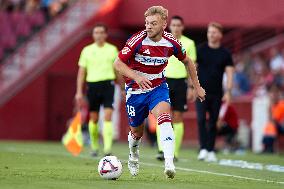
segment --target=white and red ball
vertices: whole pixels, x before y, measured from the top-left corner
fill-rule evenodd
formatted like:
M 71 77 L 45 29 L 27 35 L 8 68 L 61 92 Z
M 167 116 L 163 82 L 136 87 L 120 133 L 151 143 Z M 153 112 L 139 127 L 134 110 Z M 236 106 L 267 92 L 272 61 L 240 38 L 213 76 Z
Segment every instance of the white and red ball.
M 99 174 L 103 179 L 114 180 L 118 179 L 121 176 L 122 172 L 122 165 L 119 159 L 115 156 L 104 156 L 100 161 L 98 167 L 98 172 Z

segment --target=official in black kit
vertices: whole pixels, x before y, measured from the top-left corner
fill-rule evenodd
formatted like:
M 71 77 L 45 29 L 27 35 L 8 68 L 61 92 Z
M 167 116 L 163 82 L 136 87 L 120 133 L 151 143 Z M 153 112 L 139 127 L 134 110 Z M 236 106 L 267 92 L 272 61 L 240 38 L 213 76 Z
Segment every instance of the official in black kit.
M 198 99 L 196 102 L 196 106 L 198 125 L 199 139 L 200 147 L 200 151 L 198 156 L 198 160 L 204 160 L 209 162 L 213 162 L 217 161 L 217 159 L 214 150 L 216 134 L 217 130 L 216 125 L 222 100 L 226 103 L 230 103 L 231 98 L 231 94 L 233 82 L 233 74 L 234 70 L 232 58 L 231 53 L 226 48 L 222 46 L 221 41 L 223 34 L 223 30 L 222 26 L 218 23 L 213 22 L 208 25 L 207 35 L 208 41 L 200 46 L 197 50 L 197 70 L 201 86 L 203 86 L 206 91 L 206 97 L 205 101 L 201 102 Z M 222 84 L 224 72 L 227 78 L 225 87 L 223 90 Z M 208 112 L 209 116 L 208 122 L 206 119 L 206 115 Z

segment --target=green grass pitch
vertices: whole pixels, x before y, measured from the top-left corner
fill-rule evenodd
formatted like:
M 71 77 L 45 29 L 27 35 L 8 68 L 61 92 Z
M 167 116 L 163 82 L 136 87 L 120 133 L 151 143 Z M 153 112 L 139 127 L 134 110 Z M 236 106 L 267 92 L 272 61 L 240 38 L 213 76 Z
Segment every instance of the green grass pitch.
M 126 163 L 128 155 L 128 149 L 127 144 L 114 144 L 114 153 L 123 163 L 123 174 L 118 180 L 112 181 L 102 180 L 98 174 L 97 169 L 99 158 L 93 158 L 89 156 L 89 152 L 86 147 L 84 151 L 79 157 L 72 157 L 63 147 L 61 143 L 20 142 L 2 141 L 0 144 L 0 189 L 21 189 L 25 188 L 30 189 L 38 189 L 42 188 L 51 189 L 111 189 L 115 188 L 126 189 L 137 189 L 141 188 L 146 189 L 177 189 L 188 188 L 193 189 L 197 188 L 204 189 L 208 188 L 228 189 L 232 188 L 237 189 L 241 188 L 256 189 L 265 188 L 269 189 L 284 188 L 284 173 L 280 173 L 263 170 L 255 170 L 238 168 L 221 166 L 217 164 L 212 164 L 196 161 L 197 150 L 183 149 L 181 154 L 180 161 L 176 163 L 177 171 L 176 177 L 172 180 L 166 179 L 163 173 L 163 164 L 155 159 L 156 150 L 145 145 L 140 148 L 141 159 L 140 172 L 137 177 L 133 177 L 129 174 Z M 243 156 L 229 155 L 225 156 L 220 154 L 218 158 L 234 159 L 238 159 L 266 164 L 273 164 L 284 165 L 284 158 L 276 155 L 257 155 L 249 153 Z

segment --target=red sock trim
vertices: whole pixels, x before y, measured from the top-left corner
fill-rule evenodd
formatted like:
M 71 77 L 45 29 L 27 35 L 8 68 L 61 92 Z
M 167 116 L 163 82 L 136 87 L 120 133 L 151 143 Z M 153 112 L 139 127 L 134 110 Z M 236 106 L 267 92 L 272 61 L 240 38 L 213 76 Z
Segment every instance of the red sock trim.
M 171 117 L 169 113 L 164 113 L 160 115 L 159 114 L 157 121 L 158 121 L 158 125 L 162 125 L 160 124 L 167 122 L 171 122 Z

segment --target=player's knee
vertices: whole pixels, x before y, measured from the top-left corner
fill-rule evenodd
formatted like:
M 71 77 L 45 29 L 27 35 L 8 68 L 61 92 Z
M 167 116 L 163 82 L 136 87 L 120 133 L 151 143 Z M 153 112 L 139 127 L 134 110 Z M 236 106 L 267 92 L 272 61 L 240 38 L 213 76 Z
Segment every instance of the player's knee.
M 96 113 L 90 113 L 90 120 L 91 120 L 95 123 L 99 122 L 98 121 L 98 114 Z
M 112 115 L 110 114 L 106 115 L 105 116 L 105 121 L 111 121 Z
M 104 120 L 107 121 L 111 121 L 112 117 L 112 112 L 113 112 L 112 108 L 105 108 L 104 111 Z
M 174 123 L 177 123 L 182 122 L 182 113 L 180 112 L 173 112 L 173 118 L 172 118 Z
M 144 131 L 144 127 L 142 126 L 138 126 L 140 127 L 130 127 L 130 131 L 132 136 L 135 138 L 141 138 L 143 135 Z
M 136 139 L 138 139 L 142 138 L 143 134 L 143 130 L 133 129 L 131 129 L 131 136 Z

